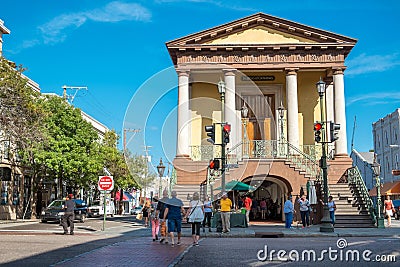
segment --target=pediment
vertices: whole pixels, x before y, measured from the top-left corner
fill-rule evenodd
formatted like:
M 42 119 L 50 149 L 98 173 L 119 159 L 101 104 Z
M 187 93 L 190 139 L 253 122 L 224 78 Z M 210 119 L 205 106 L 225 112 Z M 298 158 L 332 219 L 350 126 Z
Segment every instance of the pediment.
M 229 23 L 228 23 L 174 40 L 166 43 L 169 49 L 185 48 L 189 47 L 241 45 L 264 45 L 262 46 L 285 44 L 316 44 L 333 45 L 342 44 L 354 46 L 357 40 L 352 38 L 308 26 L 262 13 L 258 13 Z
M 316 41 L 274 29 L 268 28 L 264 26 L 256 26 L 249 29 L 245 29 L 241 31 L 208 41 L 203 44 L 210 45 L 228 45 L 232 44 L 237 45 L 257 45 L 280 44 L 288 44 L 311 43 L 316 43 Z

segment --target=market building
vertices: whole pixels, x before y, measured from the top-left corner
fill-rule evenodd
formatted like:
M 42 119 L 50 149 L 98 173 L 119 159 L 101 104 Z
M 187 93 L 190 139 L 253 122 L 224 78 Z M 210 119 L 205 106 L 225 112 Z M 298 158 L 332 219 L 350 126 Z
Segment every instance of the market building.
M 218 123 L 226 122 L 232 126 L 226 151 L 227 167 L 225 182 L 236 180 L 244 182 L 257 188 L 252 194 L 257 198 L 268 198 L 282 207 L 286 197 L 290 194 L 298 195 L 305 190 L 308 181 L 320 182 L 319 159 L 321 155 L 321 145 L 315 142 L 313 123 L 321 120 L 321 105 L 327 107 L 323 110 L 326 120 L 341 124 L 337 142 L 328 145 L 329 183 L 336 183 L 352 165 L 347 149 L 345 98 L 344 89 L 345 60 L 358 40 L 262 13 L 258 13 L 247 17 L 177 39 L 166 43 L 170 55 L 178 75 L 178 131 L 176 157 L 173 162 L 177 172 L 177 183 L 174 188 L 181 198 L 185 200 L 202 185 L 202 191 L 217 196 L 220 192 L 214 189 L 220 187 L 222 178 L 218 172 L 209 171 L 208 167 L 210 159 L 221 157 L 221 147 L 208 142 L 204 127 L 216 123 L 216 144 L 221 141 Z M 320 103 L 320 96 L 317 91 L 316 84 L 321 78 L 326 84 L 325 103 Z M 218 90 L 218 84 L 221 80 L 227 89 L 222 96 Z

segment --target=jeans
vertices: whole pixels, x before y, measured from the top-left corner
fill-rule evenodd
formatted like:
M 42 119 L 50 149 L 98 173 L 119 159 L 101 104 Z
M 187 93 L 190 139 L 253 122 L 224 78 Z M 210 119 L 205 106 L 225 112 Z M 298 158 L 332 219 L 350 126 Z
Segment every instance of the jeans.
M 68 231 L 68 225 L 70 228 L 70 233 L 73 233 L 74 231 L 74 219 L 75 217 L 74 212 L 65 212 L 63 216 L 62 215 L 61 223 L 63 227 L 64 233 L 67 233 Z
M 306 211 L 300 211 L 301 215 L 301 218 L 303 227 L 309 226 L 310 225 L 309 218 L 309 212 L 308 210 Z
M 334 226 L 335 222 L 335 216 L 334 212 L 336 211 L 329 211 L 331 220 L 331 222 Z
M 211 220 L 212 212 L 205 212 L 205 216 L 203 222 L 203 227 L 205 227 L 206 223 L 207 220 L 207 224 L 208 228 L 211 228 Z
M 291 226 L 293 219 L 293 213 L 291 212 L 287 213 L 285 213 L 285 228 L 291 228 Z

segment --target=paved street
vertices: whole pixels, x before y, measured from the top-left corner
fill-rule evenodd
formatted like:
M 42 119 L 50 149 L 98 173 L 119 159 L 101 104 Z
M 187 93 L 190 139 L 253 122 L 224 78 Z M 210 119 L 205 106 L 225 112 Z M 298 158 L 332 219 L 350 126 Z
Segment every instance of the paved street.
M 233 228 L 230 234 L 211 233 L 205 232 L 198 248 L 191 245 L 190 228 L 183 228 L 183 245 L 173 247 L 152 241 L 150 228 L 146 228 L 132 216 L 117 216 L 113 218 L 107 218 L 106 231 L 101 231 L 103 221 L 99 218 L 91 219 L 84 223 L 76 223 L 76 232 L 74 236 L 62 235 L 62 228 L 56 223 L 50 223 L 29 222 L 0 224 L 0 248 L 2 252 L 0 256 L 0 266 L 136 266 L 145 264 L 147 266 L 208 266 L 212 265 L 229 266 L 258 266 L 268 264 L 280 265 L 309 266 L 311 262 L 284 262 L 278 261 L 277 251 L 284 249 L 288 252 L 295 249 L 300 251 L 314 249 L 318 256 L 323 249 L 337 249 L 337 241 L 342 238 L 348 243 L 348 249 L 372 250 L 373 255 L 396 255 L 395 261 L 400 261 L 400 221 L 393 221 L 393 227 L 384 229 L 335 229 L 334 233 L 325 234 L 319 232 L 319 226 L 315 226 L 305 229 L 284 229 L 281 223 L 271 224 L 253 224 L 248 228 Z M 272 261 L 262 261 L 257 259 L 257 253 L 261 250 L 265 249 L 265 245 L 269 254 L 273 249 Z M 332 266 L 338 262 L 323 258 L 324 265 Z M 377 266 L 376 262 L 359 262 L 364 265 Z M 266 254 L 262 251 L 259 255 L 261 259 Z

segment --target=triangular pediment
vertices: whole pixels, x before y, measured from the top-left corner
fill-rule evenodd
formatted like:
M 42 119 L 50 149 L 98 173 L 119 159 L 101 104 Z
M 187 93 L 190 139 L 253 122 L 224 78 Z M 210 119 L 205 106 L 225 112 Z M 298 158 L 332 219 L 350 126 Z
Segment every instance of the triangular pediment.
M 358 41 L 352 38 L 315 28 L 262 13 L 258 13 L 229 23 L 228 23 L 174 40 L 166 43 L 168 48 L 183 48 L 195 46 L 216 46 L 241 45 L 263 45 L 294 44 L 346 44 L 353 45 Z
M 257 45 L 262 44 L 266 45 L 271 44 L 288 44 L 311 43 L 316 43 L 316 41 L 288 33 L 285 33 L 275 29 L 271 29 L 264 26 L 256 26 L 249 29 L 244 29 L 243 31 L 239 31 L 233 34 L 231 34 L 203 43 L 209 45 L 228 45 L 232 44 L 237 45 Z

